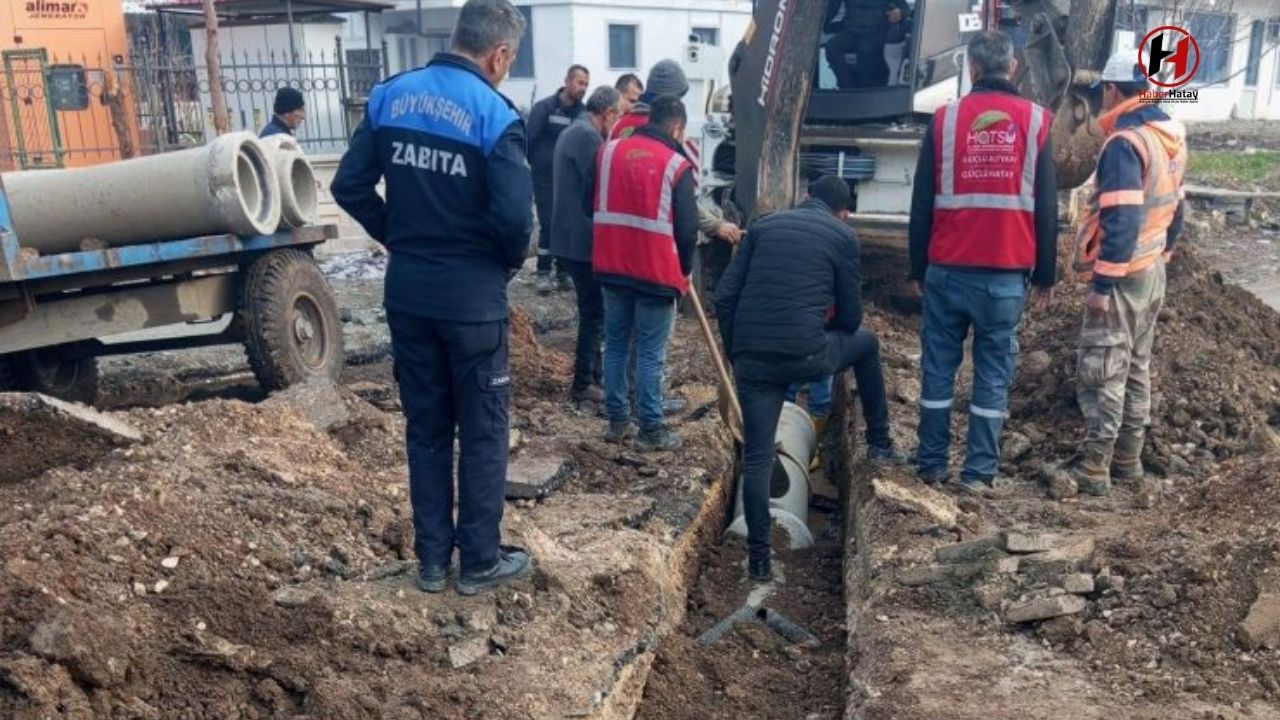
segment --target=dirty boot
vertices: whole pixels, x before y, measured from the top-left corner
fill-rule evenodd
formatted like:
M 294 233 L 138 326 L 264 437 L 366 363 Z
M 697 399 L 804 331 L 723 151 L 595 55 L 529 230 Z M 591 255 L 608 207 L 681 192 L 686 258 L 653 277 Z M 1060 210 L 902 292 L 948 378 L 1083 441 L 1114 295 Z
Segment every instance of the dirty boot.
M 470 596 L 511 583 L 528 575 L 531 568 L 531 557 L 528 551 L 517 547 L 501 546 L 497 562 L 488 570 L 481 572 L 471 572 L 463 574 L 458 580 L 457 589 L 461 595 Z
M 748 575 L 750 580 L 756 582 L 768 582 L 772 580 L 771 559 L 770 555 L 767 550 L 763 555 L 750 555 L 748 561 Z
M 630 421 L 619 421 L 621 422 L 610 421 L 606 432 L 604 438 L 607 442 L 615 444 L 622 444 L 635 437 L 636 428 Z
M 1117 441 L 1111 465 L 1111 475 L 1114 479 L 1138 482 L 1146 478 L 1141 458 L 1144 441 L 1143 433 L 1126 433 L 1122 432 Z
M 664 426 L 660 426 L 653 429 L 641 430 L 636 441 L 636 448 L 641 452 L 646 453 L 678 450 L 683 444 L 683 437 Z
M 1098 497 L 1109 496 L 1111 489 L 1110 462 L 1110 451 L 1104 446 L 1097 443 L 1089 443 L 1084 446 L 1080 455 L 1071 465 L 1069 469 L 1070 474 L 1076 480 L 1080 493 Z

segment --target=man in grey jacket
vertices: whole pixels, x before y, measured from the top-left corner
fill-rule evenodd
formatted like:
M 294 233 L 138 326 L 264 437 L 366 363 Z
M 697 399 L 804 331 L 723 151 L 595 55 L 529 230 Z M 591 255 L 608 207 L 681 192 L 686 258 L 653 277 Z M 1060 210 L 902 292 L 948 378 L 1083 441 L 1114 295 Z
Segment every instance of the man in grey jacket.
M 599 149 L 621 115 L 620 94 L 614 87 L 601 86 L 592 93 L 586 104 L 586 112 L 559 136 L 554 151 L 553 166 L 554 200 L 551 224 L 551 253 L 571 277 L 577 297 L 578 330 L 571 398 L 575 403 L 587 400 L 603 403 L 604 395 L 600 386 L 602 369 L 600 351 L 604 319 L 603 296 L 592 269 L 593 201 L 597 169 L 596 162 Z

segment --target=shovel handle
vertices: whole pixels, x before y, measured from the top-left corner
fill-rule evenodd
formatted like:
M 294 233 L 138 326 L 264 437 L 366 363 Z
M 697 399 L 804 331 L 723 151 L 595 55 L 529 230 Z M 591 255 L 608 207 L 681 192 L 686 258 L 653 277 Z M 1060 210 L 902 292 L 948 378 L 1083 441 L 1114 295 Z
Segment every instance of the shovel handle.
M 696 289 L 690 289 L 689 296 L 719 379 L 722 391 L 728 397 L 731 417 L 725 418 L 730 430 L 738 441 L 742 440 L 743 419 L 740 404 L 736 393 L 736 389 L 730 377 L 728 368 L 712 330 Z

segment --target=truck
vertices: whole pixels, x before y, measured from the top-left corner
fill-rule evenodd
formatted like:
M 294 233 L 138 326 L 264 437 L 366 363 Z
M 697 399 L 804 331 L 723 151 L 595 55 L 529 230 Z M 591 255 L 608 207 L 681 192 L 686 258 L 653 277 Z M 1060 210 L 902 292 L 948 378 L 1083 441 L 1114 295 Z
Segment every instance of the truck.
M 1089 89 L 1110 53 L 1117 0 L 888 0 L 885 8 L 898 7 L 899 33 L 884 45 L 887 76 L 859 87 L 842 86 L 832 71 L 832 18 L 838 25 L 841 0 L 802 2 L 794 0 L 761 0 L 756 3 L 752 23 L 728 60 L 729 85 L 713 96 L 701 134 L 701 193 L 739 223 L 794 204 L 799 178 L 835 173 L 849 181 L 857 202 L 853 220 L 865 239 L 903 248 L 914 170 L 922 139 L 933 111 L 969 89 L 964 44 L 973 31 L 998 27 L 1013 36 L 1018 66 L 1013 80 L 1025 96 L 1056 113 L 1052 131 L 1060 188 L 1078 187 L 1089 177 L 1102 139 L 1094 120 L 1100 112 L 1100 97 Z M 839 58 L 856 65 L 857 57 Z

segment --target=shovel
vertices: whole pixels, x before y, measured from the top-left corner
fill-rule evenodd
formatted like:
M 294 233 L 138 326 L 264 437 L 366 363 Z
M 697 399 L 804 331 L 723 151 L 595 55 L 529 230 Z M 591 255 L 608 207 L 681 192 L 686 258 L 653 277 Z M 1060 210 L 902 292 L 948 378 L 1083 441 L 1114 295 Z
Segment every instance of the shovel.
M 717 406 L 721 417 L 739 446 L 743 441 L 743 423 L 741 409 L 733 382 L 729 374 L 728 368 L 702 305 L 697 290 L 693 289 L 688 294 L 718 376 L 718 391 Z

